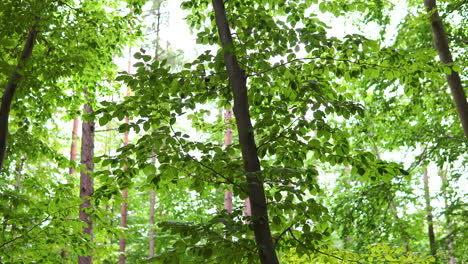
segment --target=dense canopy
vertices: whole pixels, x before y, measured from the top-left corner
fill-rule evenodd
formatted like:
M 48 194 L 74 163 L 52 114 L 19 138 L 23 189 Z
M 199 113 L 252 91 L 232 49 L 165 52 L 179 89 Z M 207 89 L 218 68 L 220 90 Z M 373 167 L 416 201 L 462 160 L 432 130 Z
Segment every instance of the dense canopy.
M 468 263 L 467 203 L 468 165 L 467 39 L 468 31 L 468 4 L 463 0 L 366 0 L 211 0 L 171 1 L 159 0 L 1 0 L 0 5 L 0 199 L 0 263 L 265 263 Z M 177 29 L 188 27 L 192 35 Z M 180 42 L 169 41 L 177 36 Z

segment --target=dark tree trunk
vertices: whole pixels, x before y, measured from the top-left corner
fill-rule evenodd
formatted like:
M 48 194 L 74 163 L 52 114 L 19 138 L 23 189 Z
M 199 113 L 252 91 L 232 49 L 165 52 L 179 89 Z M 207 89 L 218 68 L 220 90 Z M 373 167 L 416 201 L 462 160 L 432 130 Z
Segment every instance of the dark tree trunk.
M 94 190 L 93 179 L 90 175 L 94 169 L 93 156 L 94 158 L 94 121 L 90 121 L 86 122 L 84 120 L 82 125 L 81 160 L 81 165 L 85 168 L 82 168 L 80 178 L 80 198 L 84 200 L 80 207 L 80 211 L 79 216 L 81 221 L 85 222 L 88 226 L 83 227 L 83 234 L 87 234 L 91 240 L 93 236 L 93 222 L 90 213 L 86 212 L 87 208 L 92 207 L 89 199 L 84 197 L 92 197 Z M 78 264 L 88 264 L 92 263 L 92 256 L 78 256 Z M 92 110 L 91 106 L 86 104 L 84 107 L 86 113 L 91 114 Z
M 445 30 L 443 26 L 442 20 L 437 10 L 436 0 L 424 0 L 424 4 L 430 16 L 434 42 L 434 45 L 438 53 L 440 59 L 443 64 L 450 66 L 452 70 L 450 74 L 446 74 L 446 78 L 451 91 L 452 96 L 455 103 L 459 118 L 461 122 L 465 136 L 468 138 L 468 104 L 465 92 L 458 72 L 453 71 L 452 65 L 453 61 L 452 55 L 449 46 Z
M 430 248 L 430 252 L 432 256 L 436 255 L 435 237 L 434 230 L 434 226 L 432 208 L 430 203 L 431 199 L 429 189 L 429 184 L 427 167 L 424 167 L 423 170 L 424 193 L 425 197 L 426 211 L 426 216 L 428 227 L 428 233 Z
M 0 174 L 2 171 L 6 153 L 7 141 L 9 116 L 12 102 L 14 97 L 15 92 L 22 77 L 20 73 L 24 67 L 27 60 L 31 57 L 34 46 L 37 36 L 38 32 L 36 28 L 37 24 L 32 27 L 30 31 L 24 47 L 22 53 L 15 70 L 6 86 L 2 99 L 0 110 Z
M 224 50 L 224 60 L 227 70 L 234 97 L 234 110 L 244 164 L 248 186 L 248 193 L 251 203 L 253 228 L 260 260 L 262 264 L 275 264 L 279 263 L 278 259 L 275 252 L 270 229 L 267 210 L 267 205 L 265 196 L 264 185 L 259 176 L 261 169 L 250 116 L 249 109 L 248 96 L 246 84 L 246 75 L 239 65 L 237 59 L 229 50 L 233 45 L 231 34 L 229 27 L 223 0 L 212 0 L 219 36 Z

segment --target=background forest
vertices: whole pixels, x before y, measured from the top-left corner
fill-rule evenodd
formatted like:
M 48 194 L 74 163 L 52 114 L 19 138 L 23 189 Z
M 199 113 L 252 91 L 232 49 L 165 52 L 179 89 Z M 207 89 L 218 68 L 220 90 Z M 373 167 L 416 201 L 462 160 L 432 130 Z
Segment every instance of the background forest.
M 466 97 L 468 6 L 466 0 L 286 0 L 193 0 L 189 1 L 141 0 L 0 0 L 0 93 L 2 97 L 0 112 L 0 263 L 294 263 L 468 263 L 467 194 L 468 174 L 468 105 Z

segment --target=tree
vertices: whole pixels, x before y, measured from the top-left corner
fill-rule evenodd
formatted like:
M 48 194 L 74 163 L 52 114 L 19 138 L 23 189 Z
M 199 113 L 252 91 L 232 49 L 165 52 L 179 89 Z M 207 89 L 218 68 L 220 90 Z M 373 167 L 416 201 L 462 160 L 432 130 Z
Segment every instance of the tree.
M 242 154 L 248 187 L 248 195 L 252 205 L 252 219 L 256 242 L 261 262 L 272 264 L 279 263 L 274 248 L 273 241 L 270 230 L 264 186 L 260 176 L 261 168 L 254 136 L 253 128 L 250 117 L 246 82 L 247 78 L 244 72 L 240 67 L 236 57 L 230 50 L 233 44 L 225 9 L 223 1 L 213 0 L 213 4 L 219 36 L 224 50 L 224 60 L 231 84 L 234 101 L 234 105 L 233 109 L 236 117 L 239 139 L 242 149 Z
M 230 109 L 226 109 L 224 115 L 224 121 L 226 125 L 226 128 L 224 132 L 224 143 L 225 147 L 229 147 L 232 145 L 233 141 L 233 132 L 230 124 L 232 117 L 232 110 Z M 226 190 L 224 194 L 224 208 L 228 214 L 232 213 L 233 203 L 233 194 L 231 190 Z
M 434 41 L 434 45 L 439 55 L 441 62 L 448 67 L 446 75 L 447 81 L 451 91 L 453 99 L 455 103 L 459 118 L 463 128 L 465 136 L 468 138 L 468 103 L 459 73 L 453 66 L 454 63 L 443 24 L 442 20 L 439 15 L 437 8 L 436 0 L 424 0 L 424 4 L 430 17 L 430 18 Z
M 72 131 L 72 140 L 70 148 L 70 161 L 73 162 L 76 160 L 77 153 L 78 133 L 79 119 L 77 118 L 73 120 Z M 75 173 L 75 166 L 76 165 L 72 164 L 69 169 L 69 174 L 72 175 Z
M 0 112 L 0 174 L 2 171 L 3 165 L 6 153 L 7 144 L 8 126 L 11 105 L 18 85 L 21 80 L 22 76 L 21 72 L 25 66 L 27 60 L 31 57 L 38 33 L 38 26 L 39 18 L 36 18 L 36 24 L 34 24 L 29 32 L 22 54 L 14 71 L 7 85 L 2 98 Z
M 430 252 L 432 256 L 436 256 L 436 249 L 434 227 L 433 215 L 432 211 L 431 202 L 430 204 L 431 199 L 429 187 L 429 181 L 427 167 L 426 167 L 424 168 L 423 169 L 423 175 L 424 191 L 425 201 L 426 211 L 426 215 L 428 230 L 428 235 L 430 247 Z
M 127 227 L 128 207 L 127 198 L 128 200 L 128 189 L 126 188 L 122 190 L 122 197 L 123 201 L 121 204 L 121 223 L 120 225 L 124 232 Z M 119 264 L 124 264 L 125 262 L 125 252 L 126 242 L 125 237 L 121 237 L 119 241 L 120 245 L 120 249 Z M 130 75 L 131 71 L 131 59 L 132 55 L 131 48 L 130 46 L 128 50 L 129 51 L 128 58 L 128 67 L 127 71 Z M 127 130 L 124 134 L 123 142 L 123 146 L 127 146 L 129 142 L 129 135 Z M 131 94 L 131 88 L 127 86 L 126 96 L 130 96 Z M 129 122 L 129 118 L 125 116 L 125 123 L 128 124 Z M 125 170 L 126 166 L 125 164 L 123 170 Z
M 91 175 L 94 170 L 94 164 L 93 160 L 94 156 L 94 135 L 95 125 L 93 120 L 89 120 L 88 116 L 88 120 L 84 119 L 82 126 L 81 156 L 81 163 L 82 167 L 80 175 L 80 197 L 83 201 L 80 207 L 79 216 L 81 221 L 85 223 L 83 227 L 83 236 L 86 241 L 91 242 L 93 237 L 93 227 L 91 198 L 94 192 L 94 188 L 93 179 Z M 80 255 L 78 258 L 78 264 L 88 264 L 92 263 L 92 254 L 88 247 L 88 250 L 84 251 L 86 255 Z M 91 105 L 89 103 L 84 106 L 85 113 L 92 114 L 93 112 Z M 85 92 L 89 97 L 89 92 Z M 89 98 L 88 101 L 92 101 Z
M 34 51 L 24 68 L 10 111 L 7 154 L 0 179 L 0 262 L 69 262 L 79 257 L 101 263 L 115 262 L 117 257 L 129 263 L 153 262 L 158 263 L 344 263 L 433 263 L 435 258 L 412 252 L 430 252 L 437 244 L 434 254 L 438 261 L 464 260 L 467 235 L 464 225 L 466 207 L 462 179 L 467 170 L 466 142 L 444 78 L 450 68 L 464 78 L 460 68 L 468 57 L 463 51 L 463 38 L 466 34 L 466 6 L 459 0 L 439 2 L 439 11 L 455 63 L 446 66 L 437 59 L 426 9 L 420 0 L 404 2 L 344 0 L 329 1 L 301 0 L 210 1 L 206 0 L 183 1 L 186 20 L 197 37 L 199 56 L 183 65 L 175 65 L 174 51 L 163 50 L 161 45 L 147 45 L 133 53 L 134 71 L 116 73 L 113 57 L 120 57 L 123 46 L 138 47 L 139 42 L 131 40 L 141 33 L 139 26 L 148 21 L 146 14 L 156 15 L 152 21 L 157 34 L 166 6 L 157 5 L 151 11 L 143 7 L 143 0 L 121 1 L 7 1 L 0 1 L 0 80 L 5 88 L 15 68 L 36 15 L 42 14 Z M 64 123 L 79 117 L 86 123 L 96 121 L 92 178 L 95 189 L 91 197 L 78 197 L 79 187 L 70 175 L 69 131 L 63 131 Z M 424 190 L 440 179 L 434 176 L 421 186 L 421 174 L 426 166 L 431 170 L 449 167 L 440 193 L 432 193 L 426 203 L 433 205 L 431 221 L 438 236 L 428 239 Z M 76 216 L 77 208 L 85 202 L 92 206 L 81 210 L 92 223 L 92 227 Z M 112 96 L 123 87 L 131 87 L 133 94 L 117 100 Z M 346 21 L 348 35 L 336 34 L 335 21 Z M 235 122 L 226 122 L 220 109 L 234 109 Z M 226 128 L 231 128 L 233 137 L 242 139 L 226 147 Z M 231 190 L 233 203 L 225 207 L 221 190 Z M 249 205 L 241 203 L 251 195 L 253 215 L 244 214 Z M 119 211 L 128 213 L 128 222 L 121 227 Z M 121 145 L 122 136 L 132 134 L 131 143 Z M 395 11 L 409 10 L 400 22 Z M 83 104 L 92 107 L 93 113 L 82 113 Z M 445 204 L 433 203 L 438 196 L 443 197 Z M 132 211 L 120 210 L 123 201 Z M 82 165 L 79 171 L 89 174 L 90 170 Z M 148 240 L 150 244 L 150 260 L 147 253 Z M 60 257 L 66 248 L 67 258 Z

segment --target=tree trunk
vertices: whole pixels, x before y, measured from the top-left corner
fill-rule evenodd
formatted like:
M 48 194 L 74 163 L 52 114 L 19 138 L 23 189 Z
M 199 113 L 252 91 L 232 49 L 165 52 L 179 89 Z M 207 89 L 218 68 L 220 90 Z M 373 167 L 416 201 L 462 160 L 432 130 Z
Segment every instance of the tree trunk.
M 450 67 L 452 71 L 450 74 L 446 74 L 446 78 L 451 91 L 452 96 L 455 103 L 459 118 L 461 122 L 465 136 L 468 138 L 468 104 L 465 92 L 458 72 L 455 72 L 452 67 L 453 61 L 446 34 L 442 21 L 437 10 L 436 0 L 424 0 L 424 4 L 430 17 L 433 36 L 434 41 L 434 45 L 438 53 L 440 59 L 442 63 Z
M 72 137 L 72 141 L 70 149 L 70 161 L 73 162 L 76 160 L 77 154 L 77 149 L 78 135 L 79 119 L 77 118 L 73 120 Z M 72 175 L 75 173 L 75 170 L 74 166 L 70 166 L 69 170 L 69 174 Z
M 121 221 L 120 225 L 123 230 L 124 233 L 127 227 L 127 221 L 128 205 L 126 201 L 128 197 L 128 189 L 124 189 L 123 191 L 122 189 L 122 199 L 125 201 L 121 203 Z M 125 255 L 126 241 L 125 237 L 120 237 L 119 242 L 120 246 L 119 247 L 120 254 L 119 259 L 119 264 L 124 264 L 125 262 Z
M 449 165 L 448 165 L 446 170 L 443 169 L 439 171 L 439 176 L 441 177 L 442 183 L 442 191 L 444 202 L 445 209 L 446 213 L 445 215 L 446 221 L 446 232 L 448 240 L 448 244 L 447 245 L 449 260 L 449 264 L 455 264 L 456 260 L 454 256 L 453 243 L 452 232 L 451 228 L 452 224 L 449 213 L 447 213 L 447 211 L 449 207 L 449 200 L 447 192 L 448 185 L 447 174 L 449 170 Z
M 121 225 L 120 223 L 121 228 L 125 231 L 127 227 L 128 204 L 127 203 L 128 193 L 128 189 L 124 189 L 123 191 L 122 189 L 122 197 L 123 201 L 121 204 Z M 119 242 L 119 249 L 120 253 L 119 260 L 119 264 L 124 264 L 125 262 L 125 255 L 126 241 L 125 237 L 120 237 Z M 129 52 L 128 57 L 129 55 L 128 64 L 128 72 L 130 75 L 131 69 L 131 60 L 132 52 L 130 46 L 129 48 Z M 129 134 L 128 130 L 124 134 L 123 146 L 127 146 L 129 141 L 128 139 L 129 135 Z M 131 92 L 131 91 L 130 87 L 127 87 L 127 96 L 130 96 Z M 129 125 L 129 118 L 125 116 L 125 123 Z M 127 168 L 126 167 L 125 164 L 123 170 Z
M 93 222 L 90 213 L 85 211 L 91 206 L 89 198 L 85 198 L 93 195 L 94 190 L 93 179 L 90 175 L 94 169 L 93 156 L 94 158 L 94 121 L 90 121 L 86 122 L 84 120 L 82 125 L 81 160 L 81 165 L 85 167 L 81 169 L 80 182 L 80 198 L 84 200 L 80 207 L 79 217 L 81 221 L 85 222 L 88 226 L 83 227 L 83 233 L 85 237 L 89 236 L 89 240 L 91 240 L 93 236 Z M 92 255 L 87 256 L 78 256 L 78 264 L 88 264 L 92 263 Z M 90 105 L 86 104 L 84 107 L 86 113 L 90 114 L 92 113 L 92 109 Z M 85 95 L 88 96 L 87 90 Z
M 228 74 L 234 97 L 234 110 L 244 164 L 248 186 L 248 193 L 252 208 L 252 219 L 257 247 L 261 263 L 266 264 L 275 264 L 279 263 L 278 259 L 275 252 L 270 229 L 267 210 L 267 205 L 265 196 L 264 185 L 259 176 L 261 169 L 256 144 L 254 138 L 254 133 L 250 118 L 247 89 L 246 84 L 246 75 L 239 65 L 237 59 L 229 50 L 233 45 L 231 34 L 227 18 L 223 0 L 212 0 L 219 35 L 224 51 L 224 60 Z
M 26 158 L 21 158 L 18 162 L 15 168 L 15 170 L 17 174 L 16 181 L 14 187 L 15 191 L 19 191 L 20 186 L 21 184 L 22 176 L 22 172 Z
M 409 240 L 409 236 L 405 226 L 398 215 L 398 211 L 396 206 L 394 200 L 391 200 L 389 206 L 395 219 L 397 223 L 401 223 L 401 227 L 400 232 L 404 245 L 406 253 L 409 253 L 410 251 Z
M 423 172 L 424 192 L 425 198 L 426 212 L 426 216 L 428 227 L 428 234 L 430 247 L 430 251 L 431 255 L 435 257 L 436 253 L 435 241 L 434 226 L 433 219 L 432 208 L 430 204 L 431 199 L 429 189 L 429 184 L 427 167 L 423 167 Z
M 155 192 L 152 188 L 150 191 L 150 204 L 149 221 L 150 225 L 149 234 L 149 258 L 155 257 L 155 241 L 156 231 L 154 227 L 155 222 L 154 218 L 155 214 L 155 202 L 156 198 L 155 196 Z M 158 2 L 153 2 L 153 5 L 157 4 L 157 8 L 156 19 L 157 19 L 156 26 L 155 53 L 154 57 L 157 62 L 159 59 L 159 48 L 161 19 L 161 5 L 166 0 L 162 0 Z M 153 148 L 152 157 L 152 164 L 156 166 L 156 155 Z M 130 67 L 129 70 L 130 72 Z
M 15 92 L 22 77 L 21 71 L 24 67 L 27 60 L 31 57 L 34 46 L 37 36 L 38 32 L 36 23 L 30 31 L 24 47 L 20 58 L 15 69 L 6 86 L 2 99 L 0 110 L 0 174 L 2 171 L 6 153 L 7 141 L 9 116 L 12 102 L 14 97 Z
M 229 123 L 232 118 L 232 111 L 233 110 L 229 109 L 225 112 L 224 118 L 227 128 L 225 129 L 224 142 L 225 147 L 231 146 L 233 141 L 232 134 L 233 132 L 231 127 L 230 127 Z M 232 191 L 228 190 L 225 191 L 224 200 L 224 208 L 227 212 L 228 214 L 232 214 L 233 202 L 232 204 L 233 195 Z
M 409 240 L 409 236 L 405 225 L 400 225 L 401 227 L 400 232 L 405 248 L 406 253 L 410 252 Z M 392 199 L 389 204 L 390 210 L 391 208 L 392 213 L 395 218 L 397 223 L 400 223 L 401 221 L 400 217 L 398 215 L 398 210 L 393 199 Z M 377 145 L 373 144 L 374 153 L 376 157 L 376 158 L 381 159 L 381 154 L 379 149 Z M 349 175 L 351 171 L 349 167 L 345 167 L 345 172 L 348 176 Z M 347 191 L 347 188 L 345 188 L 345 191 Z M 352 239 L 352 237 L 350 241 L 351 243 Z
M 79 119 L 77 118 L 73 120 L 72 130 L 72 134 L 70 150 L 70 158 L 71 164 L 69 168 L 69 175 L 67 176 L 69 184 L 71 182 L 71 177 L 75 172 L 74 161 L 76 161 L 77 155 L 78 132 L 79 123 Z M 65 247 L 61 253 L 61 257 L 65 260 L 68 256 L 68 251 Z M 69 218 L 67 218 L 67 221 L 69 221 Z
M 124 189 L 123 191 L 122 189 L 122 197 L 123 201 L 121 204 L 121 220 L 120 225 L 123 230 L 124 233 L 127 227 L 128 206 L 127 202 L 128 196 L 128 189 Z M 126 240 L 124 236 L 119 238 L 119 253 L 120 251 L 119 260 L 119 264 L 124 264 L 125 262 L 125 256 Z M 124 132 L 124 140 L 123 145 L 126 146 L 128 145 L 128 132 Z M 129 121 L 128 116 L 127 118 L 126 116 L 125 121 L 128 125 Z M 124 169 L 125 171 L 126 167 L 124 164 Z M 129 92 L 126 93 L 129 94 Z
M 151 258 L 155 256 L 155 231 L 154 227 L 155 221 L 154 222 L 155 208 L 155 192 L 156 191 L 152 190 L 150 192 L 150 210 L 149 221 L 150 225 L 149 240 L 149 257 Z

